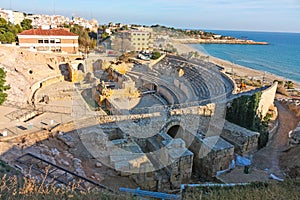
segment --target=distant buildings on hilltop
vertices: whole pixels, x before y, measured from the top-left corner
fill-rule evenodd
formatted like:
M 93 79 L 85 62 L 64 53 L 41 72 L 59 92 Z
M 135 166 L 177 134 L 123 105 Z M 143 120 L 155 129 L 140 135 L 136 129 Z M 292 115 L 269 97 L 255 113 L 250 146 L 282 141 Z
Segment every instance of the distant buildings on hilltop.
M 2 9 L 0 7 L 0 17 L 5 19 L 6 21 L 11 22 L 11 23 L 16 25 L 21 23 L 25 18 L 25 14 L 22 12 L 15 11 Z
M 16 25 L 16 24 L 20 24 L 24 19 L 28 19 L 32 20 L 32 25 L 35 29 L 39 28 L 46 29 L 50 29 L 55 28 L 62 27 L 65 25 L 74 25 L 76 24 L 85 28 L 89 28 L 92 31 L 97 32 L 98 24 L 97 20 L 93 19 L 90 21 L 80 17 L 72 17 L 72 19 L 69 18 L 65 16 L 57 15 L 34 14 L 26 14 L 22 12 L 15 11 L 3 9 L 0 8 L 0 17 Z

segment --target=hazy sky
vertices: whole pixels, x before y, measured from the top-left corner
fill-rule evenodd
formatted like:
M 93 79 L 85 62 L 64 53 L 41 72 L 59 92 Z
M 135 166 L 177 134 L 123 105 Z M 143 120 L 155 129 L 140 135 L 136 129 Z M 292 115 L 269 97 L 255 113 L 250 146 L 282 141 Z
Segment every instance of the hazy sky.
M 249 30 L 270 31 L 293 32 L 300 32 L 300 0 L 0 0 L 0 7 L 7 8 L 32 13 L 60 14 L 70 17 L 73 15 L 84 17 L 88 19 L 95 18 L 101 23 L 115 22 L 145 24 L 146 25 L 159 24 L 183 28 L 190 28 L 224 30 Z

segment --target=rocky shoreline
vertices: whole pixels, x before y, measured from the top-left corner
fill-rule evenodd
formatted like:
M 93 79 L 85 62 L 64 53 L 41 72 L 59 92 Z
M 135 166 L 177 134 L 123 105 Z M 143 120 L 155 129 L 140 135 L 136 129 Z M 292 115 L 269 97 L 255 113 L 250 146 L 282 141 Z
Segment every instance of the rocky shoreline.
M 251 45 L 267 45 L 270 43 L 266 42 L 259 42 L 251 40 L 232 39 L 230 40 L 212 39 L 211 39 L 174 39 L 175 42 L 183 44 L 234 44 Z

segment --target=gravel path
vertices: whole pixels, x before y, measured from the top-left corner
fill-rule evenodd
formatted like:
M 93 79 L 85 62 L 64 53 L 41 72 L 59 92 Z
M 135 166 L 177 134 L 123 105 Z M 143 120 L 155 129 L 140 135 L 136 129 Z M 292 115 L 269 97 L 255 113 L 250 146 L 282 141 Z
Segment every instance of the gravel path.
M 277 102 L 274 104 L 276 104 L 278 111 L 279 115 L 278 117 L 279 121 L 279 125 L 278 130 L 269 141 L 268 145 L 264 148 L 255 153 L 253 161 L 254 161 L 254 165 L 258 168 L 263 169 L 268 169 L 268 172 L 271 173 L 275 174 L 280 177 L 283 177 L 282 171 L 279 167 L 279 157 L 282 151 L 286 150 L 288 147 L 288 133 L 296 127 L 299 121 L 299 120 L 292 112 L 288 110 L 288 108 L 281 104 Z

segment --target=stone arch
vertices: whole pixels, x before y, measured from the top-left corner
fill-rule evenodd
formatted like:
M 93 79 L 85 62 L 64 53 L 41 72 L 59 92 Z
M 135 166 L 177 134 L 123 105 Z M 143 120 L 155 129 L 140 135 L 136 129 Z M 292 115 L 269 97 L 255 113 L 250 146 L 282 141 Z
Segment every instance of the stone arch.
M 77 67 L 78 72 L 79 70 L 83 72 L 85 72 L 84 65 L 81 63 L 79 63 Z
M 180 138 L 184 137 L 185 130 L 184 125 L 179 121 L 177 120 L 173 120 L 169 122 L 163 127 L 162 131 L 167 134 L 173 138 Z
M 180 136 L 182 136 L 184 133 L 184 128 L 183 130 L 182 126 L 178 125 L 173 125 L 172 127 L 168 129 L 167 134 L 173 138 Z

